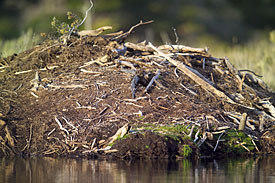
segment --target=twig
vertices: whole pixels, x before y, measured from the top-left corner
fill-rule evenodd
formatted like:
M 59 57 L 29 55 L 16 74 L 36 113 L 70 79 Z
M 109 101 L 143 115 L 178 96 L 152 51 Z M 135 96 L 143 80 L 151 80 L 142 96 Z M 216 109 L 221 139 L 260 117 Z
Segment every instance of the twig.
M 157 78 L 158 78 L 160 74 L 160 70 L 157 70 L 157 74 L 153 77 L 147 86 L 144 93 L 147 93 L 149 89 Z
M 176 30 L 177 29 L 173 27 L 174 28 L 172 28 L 176 39 L 175 40 L 176 45 L 177 44 L 179 40 Z
M 151 65 L 138 60 L 139 59 L 135 59 L 123 56 L 120 56 L 119 59 L 121 60 L 130 62 L 136 64 L 143 66 L 149 67 L 153 67 Z
M 141 108 L 143 108 L 143 106 L 135 104 L 130 102 L 126 102 L 125 104 L 127 105 L 131 105 Z
M 124 65 L 134 70 L 136 70 L 135 66 L 131 63 L 126 61 L 118 60 L 118 64 Z
M 235 142 L 240 145 L 246 150 L 249 152 L 251 151 L 246 147 L 242 144 L 244 143 L 241 143 L 238 141 Z
M 64 117 L 61 118 L 64 119 L 65 122 L 74 129 L 78 129 Z
M 193 130 L 194 132 L 195 125 L 192 125 L 190 132 L 188 136 L 191 138 L 192 136 Z
M 135 98 L 135 94 L 138 81 L 139 81 L 139 78 L 136 74 L 132 80 L 131 85 L 132 98 Z
M 78 102 L 76 100 L 76 104 L 79 105 L 75 108 L 80 109 L 90 109 L 88 110 L 97 109 L 95 107 L 89 106 L 83 106 Z
M 88 86 L 86 85 L 73 85 L 75 84 L 69 85 L 55 85 L 49 84 L 46 86 L 59 89 L 61 88 L 62 89 L 68 89 L 81 88 L 85 88 Z
M 30 132 L 29 139 L 25 141 L 27 141 L 27 143 L 23 149 L 21 151 L 23 152 L 27 147 L 28 151 L 30 147 L 30 143 L 32 136 L 32 123 L 30 126 Z
M 32 125 L 31 123 L 30 128 L 29 140 L 27 141 L 28 143 L 27 149 L 31 148 L 30 147 L 30 143 L 32 138 Z
M 13 73 L 16 75 L 27 73 L 34 71 L 35 70 L 26 70 L 24 71 L 20 71 Z M 58 67 L 60 66 L 50 66 L 46 68 L 42 68 L 38 70 L 43 71 L 44 71 L 53 69 Z
M 190 93 L 196 96 L 197 96 L 197 93 L 196 93 L 189 89 L 184 85 L 183 84 L 181 81 L 180 85 L 186 90 Z
M 205 132 L 204 131 L 203 136 L 197 144 L 198 148 L 199 147 L 204 143 L 207 138 L 207 136 Z
M 224 133 L 224 132 L 219 135 L 221 136 L 219 136 L 214 149 L 213 152 L 215 152 L 217 147 L 218 147 L 219 142 L 221 137 Z
M 142 19 L 139 23 L 133 26 L 129 29 L 130 30 L 110 40 L 115 40 L 122 39 L 126 38 L 129 34 L 131 34 L 132 31 L 137 27 L 142 25 L 149 24 L 153 22 L 153 20 L 145 22 L 143 22 Z
M 174 69 L 174 74 L 175 74 L 178 79 L 179 77 L 179 75 L 177 73 L 177 68 Z
M 262 132 L 264 131 L 264 123 L 265 125 L 264 115 L 260 115 L 260 120 L 259 131 Z
M 195 135 L 194 143 L 195 142 L 198 140 L 198 137 L 200 130 L 198 130 Z
M 98 75 L 102 73 L 103 72 L 90 71 L 91 70 L 82 69 L 81 67 L 80 71 L 86 73 L 93 74 L 97 74 Z
M 99 117 L 100 116 L 107 111 L 108 108 L 109 110 L 109 106 L 107 106 L 99 113 Z
M 48 136 L 50 136 L 56 129 L 55 127 L 54 129 L 50 131 L 47 135 Z
M 30 92 L 30 94 L 36 98 L 39 98 L 39 96 L 37 96 L 34 92 Z
M 96 139 L 95 137 L 91 146 L 91 148 L 92 150 L 96 141 Z
M 124 101 L 131 102 L 136 102 L 143 99 L 148 99 L 148 97 L 146 96 L 142 96 L 144 97 L 139 97 L 135 99 L 123 99 Z
M 260 75 L 259 75 L 254 72 L 250 70 L 242 69 L 244 70 L 237 70 L 240 72 L 249 72 L 253 74 L 258 77 L 264 77 Z
M 68 136 L 69 134 L 68 130 L 63 127 L 61 123 L 58 119 L 58 118 L 55 117 L 55 120 L 59 126 L 61 130 L 65 131 Z
M 93 5 L 93 4 L 92 0 L 90 0 L 91 6 L 87 9 L 85 13 L 85 17 L 83 19 L 81 23 L 80 23 L 76 26 L 71 28 L 70 32 L 69 30 L 68 39 L 69 39 L 73 31 L 83 24 L 86 19 L 88 15 L 88 12 L 92 9 Z
M 251 135 L 247 135 L 250 137 L 253 144 L 258 152 L 260 152 L 258 148 Z

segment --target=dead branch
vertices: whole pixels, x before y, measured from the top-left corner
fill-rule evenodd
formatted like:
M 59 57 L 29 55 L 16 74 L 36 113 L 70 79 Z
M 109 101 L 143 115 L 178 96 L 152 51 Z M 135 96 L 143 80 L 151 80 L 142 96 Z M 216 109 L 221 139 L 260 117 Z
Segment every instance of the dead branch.
M 131 33 L 134 29 L 142 25 L 144 25 L 149 24 L 153 22 L 153 20 L 145 22 L 143 22 L 142 19 L 139 23 L 133 26 L 129 29 L 130 30 L 118 36 L 111 39 L 112 41 L 115 40 L 118 42 L 119 42 L 126 39 Z

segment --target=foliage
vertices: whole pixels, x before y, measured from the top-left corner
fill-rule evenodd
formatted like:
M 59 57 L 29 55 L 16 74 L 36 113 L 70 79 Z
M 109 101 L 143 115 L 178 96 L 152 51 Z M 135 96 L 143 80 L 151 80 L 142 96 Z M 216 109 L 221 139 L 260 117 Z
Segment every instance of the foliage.
M 56 17 L 53 17 L 53 21 L 52 19 L 51 24 L 52 28 L 56 30 L 56 36 L 58 36 L 58 37 L 62 35 L 67 34 L 78 25 L 80 24 L 81 20 L 77 15 L 69 11 L 68 13 L 67 11 L 67 19 L 70 20 L 70 23 L 63 22 L 59 21 Z

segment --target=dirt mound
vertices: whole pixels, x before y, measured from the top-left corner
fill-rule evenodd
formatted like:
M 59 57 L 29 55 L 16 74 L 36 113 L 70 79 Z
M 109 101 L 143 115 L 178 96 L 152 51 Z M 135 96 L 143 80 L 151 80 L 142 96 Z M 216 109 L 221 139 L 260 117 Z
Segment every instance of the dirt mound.
M 250 71 L 237 71 L 226 58 L 216 58 L 211 56 L 206 49 L 189 47 L 180 45 L 164 45 L 157 47 L 145 41 L 137 44 L 124 41 L 132 31 L 133 27 L 129 32 L 94 36 L 76 33 L 69 38 L 65 36 L 58 41 L 48 41 L 22 53 L 5 58 L 1 58 L 0 79 L 0 129 L 1 150 L 3 154 L 96 156 L 101 155 L 113 155 L 119 157 L 181 157 L 201 153 L 209 154 L 221 152 L 233 153 L 248 152 L 274 152 L 275 95 L 267 86 Z

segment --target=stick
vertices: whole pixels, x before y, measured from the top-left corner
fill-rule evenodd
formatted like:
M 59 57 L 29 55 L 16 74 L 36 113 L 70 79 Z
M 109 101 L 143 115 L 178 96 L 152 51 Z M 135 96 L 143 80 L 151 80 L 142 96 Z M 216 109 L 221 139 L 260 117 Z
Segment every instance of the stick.
M 30 131 L 29 140 L 26 140 L 27 142 L 26 146 L 21 150 L 22 152 L 27 148 L 28 151 L 30 147 L 30 143 L 32 136 L 32 123 L 30 126 Z
M 247 113 L 243 113 L 241 118 L 238 130 L 242 131 L 242 129 L 243 131 L 247 120 Z
M 249 152 L 251 151 L 241 143 L 238 141 L 235 142 L 240 145 L 246 150 Z
M 50 136 L 56 129 L 55 127 L 54 129 L 50 131 L 47 135 L 48 136 Z
M 96 139 L 95 137 L 91 146 L 91 148 L 92 150 L 96 141 Z
M 69 39 L 71 35 L 74 30 L 75 29 L 76 29 L 83 24 L 86 19 L 88 15 L 88 12 L 92 9 L 93 5 L 93 4 L 92 0 L 90 0 L 91 6 L 87 9 L 85 13 L 85 17 L 83 18 L 82 22 L 75 27 L 72 27 L 70 31 L 69 30 L 68 39 Z
M 198 130 L 195 135 L 194 143 L 195 142 L 198 140 L 198 137 L 200 130 Z
M 78 129 L 64 117 L 61 118 L 64 119 L 66 123 L 74 129 Z
M 188 136 L 189 136 L 191 139 L 192 135 L 195 125 L 192 125 L 190 132 Z
M 213 151 L 214 152 L 215 152 L 217 147 L 218 147 L 218 144 L 222 135 L 225 133 L 223 131 L 223 134 L 222 132 L 218 138 L 217 142 Z
M 139 81 L 139 78 L 136 74 L 132 80 L 131 85 L 132 98 L 135 98 L 135 94 L 138 81 Z
M 153 77 L 147 86 L 144 93 L 147 93 L 149 89 L 157 78 L 158 78 L 160 74 L 160 70 L 157 70 L 157 74 Z
M 126 38 L 129 34 L 131 34 L 132 31 L 139 26 L 152 23 L 153 21 L 153 20 L 145 22 L 142 21 L 142 19 L 139 23 L 131 27 L 128 32 L 122 34 L 110 40 L 113 40 L 111 41 L 115 40 L 122 39 Z
M 68 130 L 63 127 L 61 123 L 58 119 L 58 118 L 55 117 L 55 120 L 59 126 L 61 130 L 65 131 L 68 136 L 69 134 Z
M 247 135 L 250 137 L 253 144 L 258 152 L 260 152 L 258 148 L 251 135 Z
M 198 148 L 199 147 L 204 143 L 207 138 L 206 133 L 203 133 L 203 137 L 201 139 L 197 144 Z
M 190 93 L 196 96 L 197 96 L 197 93 L 196 93 L 189 89 L 184 85 L 183 84 L 181 81 L 180 85 L 186 90 Z

